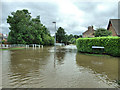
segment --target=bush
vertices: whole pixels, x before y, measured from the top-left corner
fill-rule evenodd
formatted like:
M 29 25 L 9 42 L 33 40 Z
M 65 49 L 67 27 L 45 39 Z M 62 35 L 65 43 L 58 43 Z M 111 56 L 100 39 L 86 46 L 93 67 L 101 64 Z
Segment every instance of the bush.
M 102 37 L 111 36 L 112 32 L 111 32 L 106 29 L 102 28 L 98 28 L 95 32 L 95 34 L 94 32 L 95 37 Z
M 43 39 L 43 45 L 54 45 L 54 38 L 50 36 L 44 34 Z
M 2 40 L 2 44 L 6 43 L 5 42 L 5 40 Z
M 76 43 L 78 51 L 80 52 L 95 53 L 102 53 L 100 52 L 102 51 L 100 50 L 94 50 L 93 51 L 92 46 L 100 46 L 104 47 L 104 52 L 102 52 L 103 54 L 104 53 L 114 56 L 120 56 L 120 37 L 95 37 L 93 38 L 81 38 L 77 39 Z

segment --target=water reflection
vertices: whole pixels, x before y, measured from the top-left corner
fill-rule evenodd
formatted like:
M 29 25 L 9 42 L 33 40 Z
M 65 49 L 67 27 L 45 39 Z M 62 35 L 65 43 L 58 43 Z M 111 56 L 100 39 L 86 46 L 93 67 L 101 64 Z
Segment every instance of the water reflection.
M 108 79 L 112 81 L 114 80 L 118 80 L 118 62 L 119 62 L 118 58 L 113 57 L 109 56 L 97 56 L 85 55 L 78 53 L 77 52 L 76 58 L 76 62 L 78 66 L 82 66 L 90 69 L 95 72 L 92 72 L 98 75 L 99 73 L 102 77 L 106 76 L 106 79 Z
M 75 46 L 66 46 L 64 47 L 57 47 L 56 50 L 56 54 L 54 51 L 54 47 L 46 47 L 38 49 L 39 48 L 34 49 L 32 48 L 20 50 L 15 50 L 11 51 L 7 50 L 6 51 L 2 51 L 3 69 L 2 67 L 3 74 L 2 72 L 3 80 L 3 87 L 10 88 L 15 87 L 26 88 L 98 88 L 102 87 L 106 88 L 111 87 L 109 88 L 115 87 L 114 83 L 111 85 L 105 82 L 106 78 L 100 78 L 105 76 L 109 79 L 108 81 L 116 80 L 118 77 L 117 71 L 118 69 L 118 58 L 104 56 L 104 57 L 93 56 L 83 55 L 79 53 L 76 52 Z M 55 58 L 54 60 L 54 56 L 55 54 Z
M 8 74 L 9 77 L 3 75 L 4 79 L 6 78 L 6 80 L 7 82 L 7 80 L 10 81 L 8 85 L 12 86 L 12 85 L 14 86 L 18 84 L 20 85 L 15 87 L 18 87 L 23 86 L 28 84 L 28 82 L 31 83 L 34 81 L 34 83 L 38 83 L 39 81 L 36 80 L 36 81 L 33 79 L 37 79 L 35 78 L 43 75 L 42 74 L 40 70 L 40 69 L 44 70 L 44 66 L 48 63 L 48 59 L 47 59 L 50 55 L 50 53 L 48 53 L 48 49 L 50 48 L 45 48 L 44 51 L 44 53 L 42 49 L 41 50 L 39 49 L 28 49 L 30 50 L 26 49 L 22 50 L 7 51 L 8 55 L 7 54 L 7 59 L 4 58 L 6 57 L 3 57 L 4 62 L 2 63 L 6 63 L 4 64 L 9 65 L 7 66 L 3 65 L 3 68 L 4 74 Z M 5 71 L 4 68 L 7 67 L 10 69 L 6 69 L 10 71 Z M 4 82 L 3 81 L 3 85 L 6 85 L 6 82 Z M 5 60 L 8 60 L 9 60 L 9 64 L 8 61 Z M 8 80 L 9 78 L 11 80 Z M 4 50 L 3 52 L 5 52 Z
M 55 59 L 57 60 L 58 65 L 64 64 L 63 63 L 65 55 L 65 50 L 61 49 L 62 48 L 57 48 L 55 55 Z

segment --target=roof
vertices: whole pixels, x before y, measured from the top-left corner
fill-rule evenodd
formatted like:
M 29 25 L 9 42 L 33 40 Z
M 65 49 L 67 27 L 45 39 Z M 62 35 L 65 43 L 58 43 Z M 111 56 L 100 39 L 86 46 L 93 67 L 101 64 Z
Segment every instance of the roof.
M 0 37 L 4 36 L 2 35 L 4 34 L 0 33 Z
M 88 28 L 89 29 L 82 33 L 83 34 L 84 34 L 88 32 L 94 32 L 95 30 L 94 31 L 93 26 L 89 26 Z
M 86 31 L 81 34 L 84 34 L 88 32 L 92 32 L 88 30 L 86 30 Z M 96 30 L 91 31 L 94 32 Z
M 107 29 L 108 30 L 110 26 L 111 23 L 113 27 L 114 28 L 116 33 L 118 34 L 116 35 L 120 35 L 120 19 L 110 19 L 109 22 Z

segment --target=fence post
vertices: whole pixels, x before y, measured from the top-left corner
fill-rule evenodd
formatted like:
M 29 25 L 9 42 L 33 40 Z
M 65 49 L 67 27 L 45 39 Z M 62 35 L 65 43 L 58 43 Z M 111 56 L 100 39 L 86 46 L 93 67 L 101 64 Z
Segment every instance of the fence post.
M 5 46 L 8 48 L 8 45 Z
M 26 47 L 27 49 L 27 44 Z
M 35 45 L 35 50 L 36 48 L 36 43 Z
M 33 43 L 33 47 L 34 49 L 34 45 Z

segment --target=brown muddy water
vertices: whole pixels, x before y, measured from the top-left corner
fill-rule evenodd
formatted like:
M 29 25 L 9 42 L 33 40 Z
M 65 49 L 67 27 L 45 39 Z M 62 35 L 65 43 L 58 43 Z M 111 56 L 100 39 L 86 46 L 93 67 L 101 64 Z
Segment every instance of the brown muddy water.
M 56 53 L 54 53 L 54 47 L 48 47 L 40 48 L 33 49 L 33 48 L 18 50 L 6 50 L 0 51 L 0 53 L 2 57 L 2 87 L 5 88 L 111 88 L 118 87 L 117 83 L 115 82 L 118 78 L 118 64 L 120 60 L 116 57 L 106 56 L 98 56 L 88 55 L 82 54 L 77 52 L 76 48 L 73 44 L 68 46 L 58 47 L 56 49 Z

